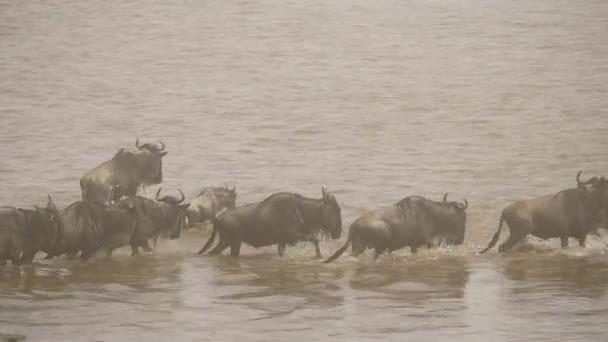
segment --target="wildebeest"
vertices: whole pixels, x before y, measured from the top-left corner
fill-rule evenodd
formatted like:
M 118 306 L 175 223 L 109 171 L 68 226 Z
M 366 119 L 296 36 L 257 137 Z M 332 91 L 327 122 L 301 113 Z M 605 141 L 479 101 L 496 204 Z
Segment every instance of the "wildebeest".
M 104 162 L 88 172 L 80 179 L 80 183 L 82 199 L 96 201 L 100 203 L 107 204 L 123 195 L 126 196 L 135 196 L 138 188 L 143 185 L 159 184 L 163 181 L 162 168 L 162 159 L 167 153 L 164 149 L 164 145 L 161 141 L 159 146 L 147 143 L 139 146 L 139 139 L 137 139 L 135 144 L 137 151 L 130 151 L 124 148 L 120 149 L 113 158 Z M 115 191 L 121 191 L 117 195 Z
M 318 234 L 325 234 L 334 239 L 339 238 L 342 230 L 341 209 L 334 195 L 322 187 L 322 199 L 307 198 L 295 193 L 275 193 L 258 203 L 250 204 L 227 210 L 215 220 L 211 236 L 199 253 L 204 253 L 212 244 L 216 234 L 219 233 L 219 242 L 209 254 L 214 255 L 221 254 L 227 247 L 231 248 L 231 256 L 239 257 L 241 244 L 245 243 L 256 248 L 277 244 L 279 256 L 282 256 L 287 245 L 293 245 L 300 241 L 310 241 L 314 244 L 317 257 L 321 257 L 318 241 Z
M 110 206 L 94 201 L 76 201 L 61 211 L 62 226 L 59 232 L 57 242 L 53 250 L 49 252 L 47 258 L 60 256 L 64 254 L 75 255 L 80 251 L 82 261 L 86 260 L 99 251 L 109 256 L 114 249 L 129 245 L 136 227 L 143 230 L 149 229 L 149 222 L 140 218 L 144 217 L 139 214 L 133 201 L 127 199 L 114 206 Z
M 408 246 L 414 254 L 420 246 L 431 246 L 436 239 L 445 240 L 447 244 L 463 244 L 466 222 L 466 210 L 469 204 L 465 199 L 463 203 L 455 202 L 447 202 L 447 193 L 442 202 L 433 201 L 419 196 L 410 196 L 405 198 L 393 205 L 374 210 L 358 218 L 351 224 L 348 238 L 344 245 L 329 258 L 325 262 L 331 262 L 340 256 L 352 244 L 351 256 L 358 256 L 369 248 L 374 249 L 376 258 L 386 251 L 390 252 Z
M 510 236 L 504 243 L 499 246 L 499 251 L 502 252 L 510 249 L 529 234 L 545 240 L 551 238 L 560 238 L 562 248 L 567 248 L 569 236 L 577 239 L 581 247 L 585 247 L 585 241 L 588 234 L 597 228 L 598 224 L 605 220 L 608 197 L 608 181 L 603 177 L 599 178 L 594 177 L 584 182 L 580 180 L 581 170 L 576 175 L 577 187 L 564 190 L 555 194 L 527 200 L 516 201 L 502 210 L 497 231 L 492 238 L 489 244 L 481 253 L 485 253 L 497 243 L 505 222 L 510 231 Z
M 156 201 L 138 196 L 123 198 L 120 203 L 124 201 L 129 201 L 133 203 L 138 210 L 138 215 L 142 215 L 141 220 L 148 222 L 148 224 L 137 227 L 130 242 L 133 255 L 137 254 L 138 248 L 141 247 L 146 251 L 151 251 L 148 242 L 151 238 L 154 246 L 156 246 L 158 238 L 167 236 L 171 239 L 175 239 L 179 237 L 185 225 L 186 217 L 186 210 L 190 204 L 182 204 L 185 198 L 183 193 L 180 189 L 181 199 L 170 196 L 159 197 L 161 189 L 156 193 Z
M 195 198 L 191 200 L 187 213 L 188 213 L 188 227 L 192 227 L 205 222 L 211 223 L 219 212 L 224 209 L 230 209 L 235 208 L 236 196 L 236 186 L 231 189 L 227 187 L 215 187 L 203 189 Z
M 35 210 L 7 207 L 0 207 L 0 263 L 4 263 L 5 260 L 11 260 L 13 265 L 31 263 L 33 259 L 38 251 L 43 251 L 47 252 L 52 250 L 57 238 L 61 222 L 60 215 L 49 194 L 47 206 L 44 208 L 35 207 Z

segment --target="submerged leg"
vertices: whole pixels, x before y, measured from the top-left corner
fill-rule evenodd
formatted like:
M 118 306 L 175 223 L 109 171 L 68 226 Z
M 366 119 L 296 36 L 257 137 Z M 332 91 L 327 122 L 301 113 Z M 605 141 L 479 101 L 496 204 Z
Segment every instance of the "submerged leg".
M 376 247 L 375 250 L 374 259 L 376 259 L 386 251 L 386 248 L 384 247 Z
M 284 243 L 278 243 L 278 253 L 279 257 L 282 257 L 284 254 L 286 248 L 286 244 Z
M 134 256 L 138 254 L 138 249 L 140 248 L 136 245 L 131 245 L 131 256 Z
M 241 243 L 240 241 L 234 241 L 230 246 L 230 253 L 232 257 L 239 257 L 240 253 Z
M 322 256 L 319 245 L 319 241 L 315 239 L 311 242 L 314 244 L 315 250 L 315 254 L 316 252 L 315 258 L 320 259 L 322 258 Z
M 352 240 L 351 245 L 351 251 L 350 256 L 355 257 L 356 257 L 362 254 L 365 250 L 367 246 L 358 238 L 354 237 Z
M 561 243 L 561 247 L 562 249 L 566 249 L 568 246 L 569 242 L 569 238 L 567 236 L 565 237 L 560 237 Z
M 586 236 L 582 236 L 584 237 L 578 237 L 577 240 L 579 244 L 579 246 L 585 248 L 586 246 L 585 242 L 586 240 Z
M 499 246 L 499 252 L 504 252 L 510 249 L 516 245 L 516 244 L 524 239 L 526 235 L 524 234 L 516 234 L 515 235 L 513 231 L 511 231 L 511 235 L 509 237 L 504 243 Z

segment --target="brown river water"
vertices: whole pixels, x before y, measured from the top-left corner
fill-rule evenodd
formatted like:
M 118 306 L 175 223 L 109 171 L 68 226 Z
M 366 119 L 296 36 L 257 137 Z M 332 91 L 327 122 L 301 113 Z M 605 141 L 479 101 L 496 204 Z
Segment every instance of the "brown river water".
M 196 256 L 209 231 L 189 232 L 176 241 L 161 241 L 155 253 L 130 258 L 128 248 L 116 251 L 112 258 L 87 262 L 38 259 L 32 267 L 0 267 L 0 334 L 23 334 L 31 341 L 554 341 L 608 341 L 608 233 L 589 239 L 587 248 L 559 249 L 559 242 L 530 239 L 510 253 L 477 255 L 495 231 L 500 210 L 514 200 L 549 194 L 575 185 L 576 172 L 608 175 L 608 2 L 604 0 L 453 0 L 371 1 L 211 0 L 133 1 L 0 0 L 0 205 L 30 206 L 44 203 L 48 192 L 62 208 L 80 197 L 79 176 L 139 138 L 165 141 L 169 153 L 164 160 L 164 192 L 176 192 L 179 187 L 191 198 L 203 186 L 237 185 L 238 203 L 257 201 L 276 191 L 293 191 L 319 198 L 322 184 L 335 193 L 341 205 L 345 232 L 339 241 L 324 241 L 321 252 L 327 257 L 344 242 L 349 223 L 366 211 L 415 194 L 439 200 L 446 190 L 453 199 L 469 199 L 467 231 L 464 246 L 419 251 L 414 257 L 406 250 L 373 260 L 370 252 L 358 259 L 345 256 L 328 265 L 315 261 L 312 245 L 304 244 L 288 249 L 283 259 L 276 257 L 276 248 L 243 248 L 240 259 Z

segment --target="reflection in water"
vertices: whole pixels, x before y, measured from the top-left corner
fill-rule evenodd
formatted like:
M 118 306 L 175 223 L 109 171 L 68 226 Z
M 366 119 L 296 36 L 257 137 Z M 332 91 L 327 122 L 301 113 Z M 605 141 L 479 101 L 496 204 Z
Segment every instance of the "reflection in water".
M 469 277 L 469 264 L 466 256 L 453 256 L 445 255 L 435 259 L 407 260 L 400 259 L 394 260 L 383 260 L 386 262 L 371 263 L 362 263 L 355 266 L 350 283 L 351 288 L 359 290 L 373 291 L 390 295 L 394 299 L 407 301 L 441 297 L 448 298 L 462 298 L 464 289 Z
M 608 259 L 591 256 L 582 257 L 570 255 L 556 251 L 550 251 L 541 254 L 521 253 L 510 255 L 506 258 L 503 267 L 504 273 L 507 278 L 518 283 L 511 289 L 515 295 L 530 292 L 538 292 L 540 287 L 544 289 L 548 287 L 559 293 L 564 292 L 570 295 L 576 295 L 594 297 L 603 297 L 608 289 Z
M 218 297 L 219 301 L 224 303 L 237 302 L 241 301 L 255 310 L 260 310 L 268 314 L 259 318 L 272 318 L 279 315 L 285 315 L 305 307 L 314 307 L 319 308 L 339 306 L 343 303 L 343 298 L 337 291 L 341 288 L 337 285 L 345 275 L 346 270 L 324 268 L 320 263 L 306 259 L 287 259 L 279 260 L 274 256 L 263 255 L 257 257 L 236 259 L 219 257 L 213 264 L 218 276 L 214 281 L 216 286 L 231 286 L 238 285 L 240 290 Z M 268 305 L 268 301 L 284 304 L 279 298 L 289 297 L 287 301 L 297 300 L 296 304 L 285 310 L 274 311 L 272 305 Z

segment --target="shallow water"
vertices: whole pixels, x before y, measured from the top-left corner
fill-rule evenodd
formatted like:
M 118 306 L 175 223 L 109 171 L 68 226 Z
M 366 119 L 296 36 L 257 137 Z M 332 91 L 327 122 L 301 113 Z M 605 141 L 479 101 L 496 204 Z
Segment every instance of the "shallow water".
M 316 198 L 325 184 L 340 200 L 345 226 L 367 210 L 416 194 L 438 199 L 447 191 L 452 199 L 466 197 L 470 203 L 465 245 L 421 252 L 412 257 L 407 250 L 375 261 L 368 254 L 357 260 L 345 256 L 332 265 L 319 264 L 309 244 L 288 249 L 286 258 L 277 259 L 275 248 L 243 248 L 241 259 L 197 257 L 207 233 L 189 232 L 178 241 L 163 241 L 155 254 L 130 258 L 125 248 L 109 259 L 81 264 L 70 260 L 37 261 L 33 267 L 0 267 L 0 333 L 22 333 L 34 341 L 212 340 L 217 341 L 351 340 L 478 341 L 553 340 L 602 341 L 608 339 L 608 236 L 590 239 L 588 248 L 559 249 L 559 242 L 530 240 L 511 254 L 475 255 L 493 235 L 501 209 L 513 200 L 552 193 L 573 186 L 576 172 L 607 175 L 608 132 L 608 3 L 604 1 L 477 1 L 246 1 L 0 1 L 0 203 L 27 207 L 44 203 L 47 192 L 63 207 L 80 198 L 79 176 L 136 139 L 165 141 L 169 152 L 164 162 L 165 192 L 183 190 L 190 197 L 204 186 L 237 185 L 239 204 L 256 201 L 275 191 L 294 191 Z M 343 241 L 327 241 L 321 247 L 327 257 Z

